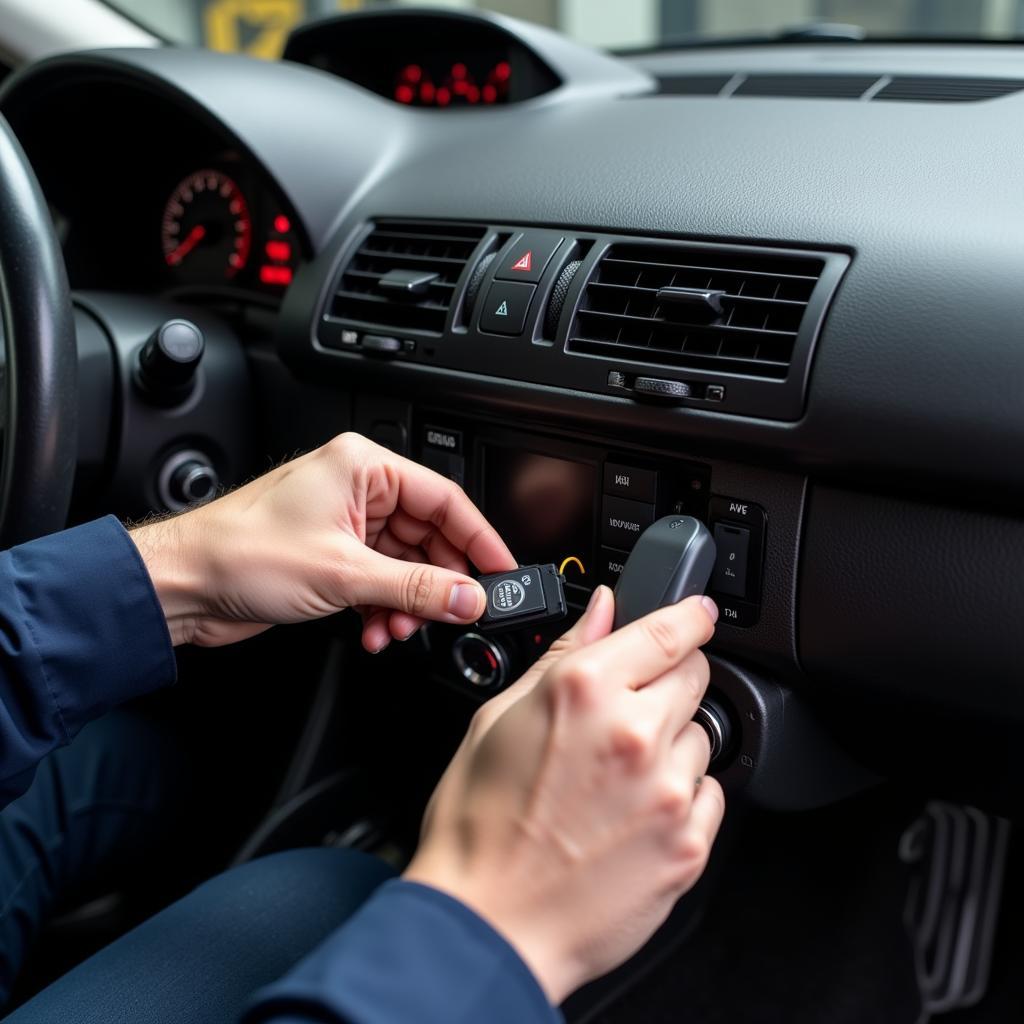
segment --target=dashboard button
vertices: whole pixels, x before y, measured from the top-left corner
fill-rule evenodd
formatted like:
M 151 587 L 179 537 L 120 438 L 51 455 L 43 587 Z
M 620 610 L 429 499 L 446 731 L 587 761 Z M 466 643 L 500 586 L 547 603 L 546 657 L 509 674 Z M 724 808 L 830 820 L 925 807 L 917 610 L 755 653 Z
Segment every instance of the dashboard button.
M 365 334 L 362 339 L 362 345 L 364 352 L 372 352 L 384 355 L 391 355 L 401 351 L 402 347 L 401 341 L 395 337 L 370 334 Z
M 720 597 L 716 597 L 716 603 L 719 609 L 719 625 L 724 624 L 744 628 L 752 626 L 758 621 L 760 609 L 756 603 Z
M 604 544 L 620 549 L 628 550 L 632 548 L 642 532 L 655 521 L 655 504 L 643 503 L 629 499 L 610 496 L 605 496 L 603 500 L 601 539 Z
M 717 551 L 717 556 L 711 579 L 711 590 L 739 598 L 745 598 L 747 589 L 747 570 L 749 557 L 750 531 L 745 527 L 717 522 L 714 526 L 714 538 Z
M 601 549 L 599 567 L 600 582 L 613 588 L 616 584 L 628 557 L 628 552 L 605 547 Z
M 495 282 L 490 288 L 482 309 L 480 319 L 480 329 L 491 334 L 518 335 L 522 333 L 531 301 L 536 288 L 531 284 Z
M 425 447 L 449 454 L 458 455 L 463 455 L 463 436 L 461 431 L 443 427 L 432 426 L 428 424 L 423 427 L 422 443 Z
M 494 274 L 497 279 L 535 283 L 539 281 L 547 265 L 563 240 L 563 236 L 551 232 L 527 231 L 520 235 L 510 247 Z
M 604 490 L 606 494 L 613 494 L 655 504 L 657 487 L 657 474 L 655 470 L 635 468 L 613 463 L 606 463 L 604 471 Z
M 463 487 L 465 482 L 465 459 L 461 456 L 439 451 L 435 449 L 424 449 L 421 461 L 423 465 Z

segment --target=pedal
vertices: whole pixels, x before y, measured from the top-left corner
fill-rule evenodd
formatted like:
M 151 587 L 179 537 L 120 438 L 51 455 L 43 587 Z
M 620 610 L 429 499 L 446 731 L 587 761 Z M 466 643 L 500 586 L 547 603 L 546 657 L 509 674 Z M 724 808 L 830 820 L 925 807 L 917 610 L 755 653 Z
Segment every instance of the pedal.
M 917 979 L 925 1017 L 976 1005 L 984 996 L 988 984 L 1010 832 L 1010 822 L 970 807 L 932 801 L 900 838 L 899 858 L 914 869 L 903 916 L 913 944 Z

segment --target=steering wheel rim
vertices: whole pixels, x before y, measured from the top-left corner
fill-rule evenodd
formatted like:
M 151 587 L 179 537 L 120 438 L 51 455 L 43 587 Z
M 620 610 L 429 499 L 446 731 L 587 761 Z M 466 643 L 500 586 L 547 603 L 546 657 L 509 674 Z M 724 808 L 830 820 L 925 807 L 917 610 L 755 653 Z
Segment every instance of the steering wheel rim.
M 6 120 L 0 115 L 0 307 L 6 350 L 4 382 L 5 407 L 0 475 L 0 549 L 62 529 L 67 521 L 77 457 L 78 365 L 73 310 L 62 254 L 42 192 L 25 154 Z

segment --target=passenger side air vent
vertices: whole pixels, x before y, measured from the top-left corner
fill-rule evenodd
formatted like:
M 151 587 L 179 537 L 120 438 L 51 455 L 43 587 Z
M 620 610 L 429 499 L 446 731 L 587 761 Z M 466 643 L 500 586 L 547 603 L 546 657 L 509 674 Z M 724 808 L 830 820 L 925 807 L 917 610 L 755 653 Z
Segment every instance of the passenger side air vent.
M 824 258 L 752 249 L 744 252 L 733 249 L 684 244 L 662 245 L 654 244 L 614 244 L 601 259 L 582 294 L 568 342 L 568 350 L 643 364 L 781 380 L 786 378 L 809 303 L 826 264 Z
M 437 334 L 442 334 L 461 274 L 487 230 L 483 226 L 434 222 L 378 220 L 350 259 L 341 276 L 328 308 L 329 318 L 360 327 L 384 328 L 390 330 L 416 330 Z

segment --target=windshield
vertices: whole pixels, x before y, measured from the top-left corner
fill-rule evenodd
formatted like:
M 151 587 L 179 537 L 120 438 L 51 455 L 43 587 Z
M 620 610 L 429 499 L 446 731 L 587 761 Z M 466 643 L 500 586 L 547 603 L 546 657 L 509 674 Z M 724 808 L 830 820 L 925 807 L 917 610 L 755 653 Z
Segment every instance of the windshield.
M 435 6 L 488 10 L 512 15 L 552 27 L 584 43 L 614 50 L 649 48 L 755 36 L 774 37 L 815 26 L 840 37 L 1007 39 L 1024 35 L 1024 0 L 452 0 Z M 404 5 L 395 0 L 133 0 L 110 0 L 111 4 L 165 39 L 273 59 L 279 56 L 290 28 L 308 20 L 342 12 Z

